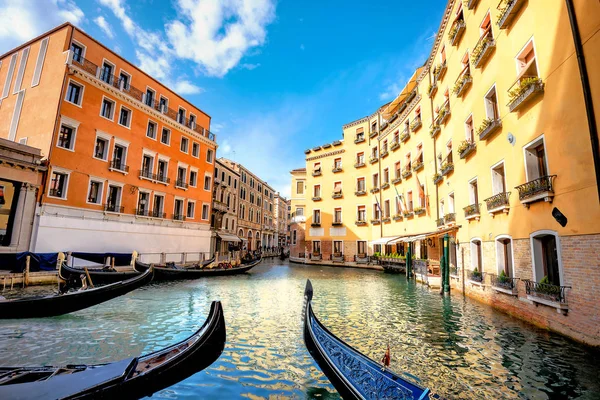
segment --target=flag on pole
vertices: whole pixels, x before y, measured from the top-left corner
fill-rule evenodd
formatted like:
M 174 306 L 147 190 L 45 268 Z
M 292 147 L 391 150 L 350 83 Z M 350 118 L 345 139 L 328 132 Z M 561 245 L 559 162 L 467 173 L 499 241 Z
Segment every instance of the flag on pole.
M 418 174 L 415 174 L 418 188 L 419 197 L 423 199 L 423 206 L 427 207 L 426 206 L 426 199 L 424 190 L 422 186 L 418 177 Z
M 402 198 L 400 194 L 399 194 L 396 186 L 394 186 L 394 188 L 396 192 L 397 197 L 396 200 L 396 204 L 398 205 L 399 211 L 400 213 L 404 212 L 404 210 L 402 206 Z

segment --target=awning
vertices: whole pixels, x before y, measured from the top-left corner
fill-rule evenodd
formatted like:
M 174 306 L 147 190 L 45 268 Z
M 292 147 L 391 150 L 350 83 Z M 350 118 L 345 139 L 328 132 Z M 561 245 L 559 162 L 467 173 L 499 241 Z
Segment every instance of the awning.
M 373 240 L 371 243 L 371 245 L 381 245 L 390 244 L 392 243 L 387 243 L 398 237 L 394 236 L 392 237 L 383 237 L 379 239 Z
M 401 92 L 387 107 L 383 112 L 384 119 L 389 119 L 393 113 L 395 109 L 408 95 L 416 86 L 417 82 L 415 81 L 422 71 L 424 67 L 421 67 L 417 69 Z
M 218 232 L 217 234 L 223 241 L 234 242 L 240 242 L 241 240 L 238 236 L 230 234 Z

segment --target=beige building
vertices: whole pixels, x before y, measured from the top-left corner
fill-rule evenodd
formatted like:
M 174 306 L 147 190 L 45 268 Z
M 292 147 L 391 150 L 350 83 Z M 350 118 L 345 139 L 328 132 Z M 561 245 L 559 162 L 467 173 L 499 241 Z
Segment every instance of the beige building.
M 217 159 L 215 163 L 215 169 L 213 193 L 211 223 L 211 227 L 213 231 L 213 252 L 217 252 L 221 255 L 226 255 L 232 251 L 241 249 L 241 240 L 237 235 L 237 217 L 240 174 L 233 169 L 220 159 Z
M 290 202 L 286 198 L 277 193 L 274 200 L 275 206 L 274 216 L 275 220 L 276 234 L 277 240 L 275 246 L 284 247 L 288 245 L 289 224 L 290 212 L 289 214 Z

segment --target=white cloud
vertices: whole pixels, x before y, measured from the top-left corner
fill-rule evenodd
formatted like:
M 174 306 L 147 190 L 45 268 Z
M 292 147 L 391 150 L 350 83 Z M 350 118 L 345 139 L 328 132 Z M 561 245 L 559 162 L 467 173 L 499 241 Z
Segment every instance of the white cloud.
M 399 78 L 396 82 L 389 84 L 389 86 L 383 89 L 385 90 L 379 94 L 379 100 L 382 101 L 388 101 L 392 100 L 399 94 L 402 89 L 402 87 L 399 82 L 403 82 L 402 78 Z
M 194 94 L 198 94 L 204 91 L 203 89 L 186 80 L 179 79 L 173 84 L 167 85 L 177 93 L 183 95 Z
M 259 63 L 254 64 L 248 63 L 244 63 L 240 65 L 240 68 L 249 70 L 253 70 L 259 67 L 260 67 L 261 64 Z
M 225 126 L 225 124 L 219 123 L 213 123 L 212 125 L 211 123 L 211 128 L 210 130 L 215 133 L 219 133 Z
M 84 12 L 71 0 L 46 0 L 42 1 L 34 0 L 0 0 L 0 21 L 4 21 L 0 26 L 0 52 L 5 52 L 34 37 L 66 21 L 76 24 L 80 24 L 84 18 Z
M 110 25 L 103 16 L 99 16 L 93 20 L 99 26 L 106 36 L 110 38 L 110 39 L 114 38 L 114 33 L 113 35 L 112 29 Z

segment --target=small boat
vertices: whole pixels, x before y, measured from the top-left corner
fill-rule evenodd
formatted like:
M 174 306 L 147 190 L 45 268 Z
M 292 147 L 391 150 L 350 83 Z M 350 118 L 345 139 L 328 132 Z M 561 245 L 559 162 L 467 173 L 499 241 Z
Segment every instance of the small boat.
M 112 268 L 83 268 L 69 266 L 64 262 L 61 267 L 61 273 L 65 278 L 72 275 L 79 276 L 86 273 L 86 269 L 90 277 L 91 281 L 95 284 L 109 284 L 129 279 L 137 276 L 146 270 L 148 268 L 141 265 L 135 265 L 133 269 L 121 271 L 116 270 Z
M 219 358 L 224 348 L 226 337 L 226 329 L 221 302 L 213 302 L 207 319 L 201 328 L 190 337 L 178 343 L 153 353 L 112 363 L 96 365 L 69 365 L 62 367 L 0 367 L 0 398 L 5 400 L 14 399 L 56 399 L 139 398 L 147 396 L 172 385 L 206 368 Z
M 35 318 L 56 316 L 77 311 L 99 304 L 130 292 L 150 282 L 153 278 L 153 273 L 152 269 L 148 269 L 143 273 L 130 279 L 103 286 L 76 291 L 42 297 L 35 297 L 4 300 L 0 300 L 0 319 Z
M 217 276 L 241 274 L 248 271 L 261 262 L 261 258 L 245 264 L 243 263 L 239 266 L 228 268 L 211 268 L 195 266 L 186 267 L 173 264 L 174 265 L 153 265 L 155 276 L 155 280 L 168 280 L 191 279 L 196 279 L 211 276 Z M 145 267 L 149 267 L 149 265 L 136 261 L 136 266 Z
M 304 325 L 304 342 L 311 355 L 339 393 L 345 399 L 428 399 L 430 391 L 401 377 L 353 348 L 330 332 L 316 317 L 312 309 L 312 301 L 313 291 L 311 283 L 308 279 L 305 291 L 305 301 L 303 313 Z

